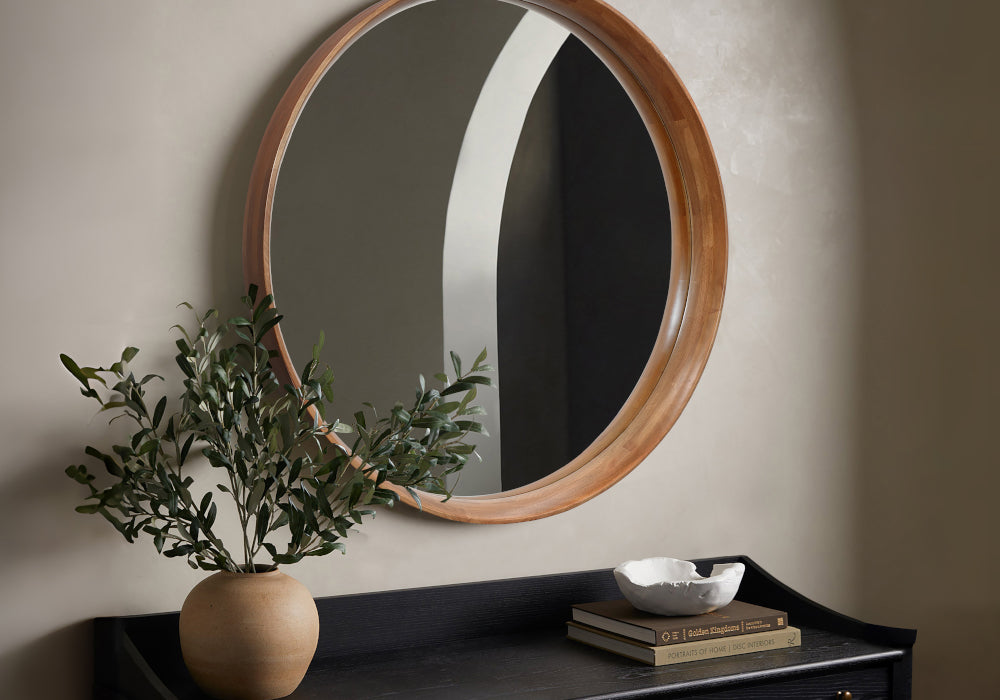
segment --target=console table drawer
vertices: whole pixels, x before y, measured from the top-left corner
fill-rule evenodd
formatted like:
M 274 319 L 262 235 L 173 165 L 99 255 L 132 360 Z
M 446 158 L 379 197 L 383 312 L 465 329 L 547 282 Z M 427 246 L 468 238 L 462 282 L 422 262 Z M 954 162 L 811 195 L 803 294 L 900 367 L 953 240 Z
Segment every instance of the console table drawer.
M 700 700 L 779 700 L 784 699 L 813 700 L 887 700 L 892 697 L 892 674 L 888 666 L 876 666 L 847 671 L 804 676 L 784 681 L 766 681 L 731 690 L 686 696 Z M 850 695 L 837 695 L 848 691 Z M 661 697 L 671 697 L 668 693 Z

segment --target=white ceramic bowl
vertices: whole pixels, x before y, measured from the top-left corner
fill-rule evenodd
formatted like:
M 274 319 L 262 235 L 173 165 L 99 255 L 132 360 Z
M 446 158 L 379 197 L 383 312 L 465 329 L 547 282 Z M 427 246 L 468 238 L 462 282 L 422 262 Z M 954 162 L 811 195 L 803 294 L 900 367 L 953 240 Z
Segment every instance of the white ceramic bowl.
M 635 608 L 658 615 L 670 616 L 693 615 L 707 613 L 729 604 L 735 596 L 746 567 L 741 563 L 716 564 L 708 577 L 700 577 L 693 562 L 664 557 L 655 557 L 639 560 L 628 561 L 615 568 L 614 573 L 618 585 L 625 597 Z

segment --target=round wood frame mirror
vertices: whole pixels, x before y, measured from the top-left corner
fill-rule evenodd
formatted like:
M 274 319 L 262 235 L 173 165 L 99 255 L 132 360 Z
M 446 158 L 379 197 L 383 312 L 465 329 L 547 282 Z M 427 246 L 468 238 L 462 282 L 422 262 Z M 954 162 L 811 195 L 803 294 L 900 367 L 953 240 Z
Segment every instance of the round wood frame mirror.
M 566 465 L 546 477 L 520 488 L 484 496 L 456 496 L 446 501 L 434 494 L 422 494 L 420 507 L 428 513 L 458 521 L 492 523 L 517 522 L 550 516 L 581 504 L 612 486 L 640 463 L 672 427 L 690 397 L 702 373 L 715 338 L 724 295 L 727 263 L 727 236 L 723 190 L 716 160 L 704 124 L 680 79 L 656 46 L 621 14 L 600 0 L 503 0 L 542 13 L 565 26 L 601 58 L 627 91 L 646 125 L 661 165 L 670 208 L 671 257 L 669 291 L 661 327 L 649 360 L 635 388 L 615 418 L 590 446 Z M 282 98 L 266 130 L 252 172 L 245 214 L 243 259 L 245 280 L 273 293 L 270 264 L 272 207 L 280 166 L 296 122 L 316 84 L 344 51 L 362 34 L 394 14 L 429 0 L 381 0 L 359 13 L 319 47 L 302 68 Z M 295 381 L 297 376 L 278 325 L 270 341 L 279 353 L 277 372 Z M 402 501 L 417 505 L 402 488 L 396 489 Z

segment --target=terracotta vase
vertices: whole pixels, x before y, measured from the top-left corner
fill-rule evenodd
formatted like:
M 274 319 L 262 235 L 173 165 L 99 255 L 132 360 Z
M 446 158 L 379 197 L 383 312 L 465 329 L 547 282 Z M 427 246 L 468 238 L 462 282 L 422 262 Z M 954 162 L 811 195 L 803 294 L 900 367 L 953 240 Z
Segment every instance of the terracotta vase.
M 185 663 L 197 685 L 208 694 L 221 700 L 272 700 L 290 695 L 303 679 L 317 647 L 319 626 L 317 607 L 308 589 L 296 580 L 275 569 L 264 573 L 243 573 L 219 572 L 207 578 L 192 589 L 183 604 L 179 623 L 180 643 Z

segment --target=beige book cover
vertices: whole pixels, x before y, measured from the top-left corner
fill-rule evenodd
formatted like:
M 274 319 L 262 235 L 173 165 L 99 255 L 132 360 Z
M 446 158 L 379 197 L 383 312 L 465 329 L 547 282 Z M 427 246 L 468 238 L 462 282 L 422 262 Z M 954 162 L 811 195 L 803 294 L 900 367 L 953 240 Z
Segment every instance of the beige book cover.
M 765 632 L 691 642 L 682 644 L 653 646 L 642 644 L 630 639 L 568 621 L 568 638 L 636 660 L 652 665 L 666 665 L 778 649 L 801 646 L 801 634 L 799 628 L 791 627 Z

